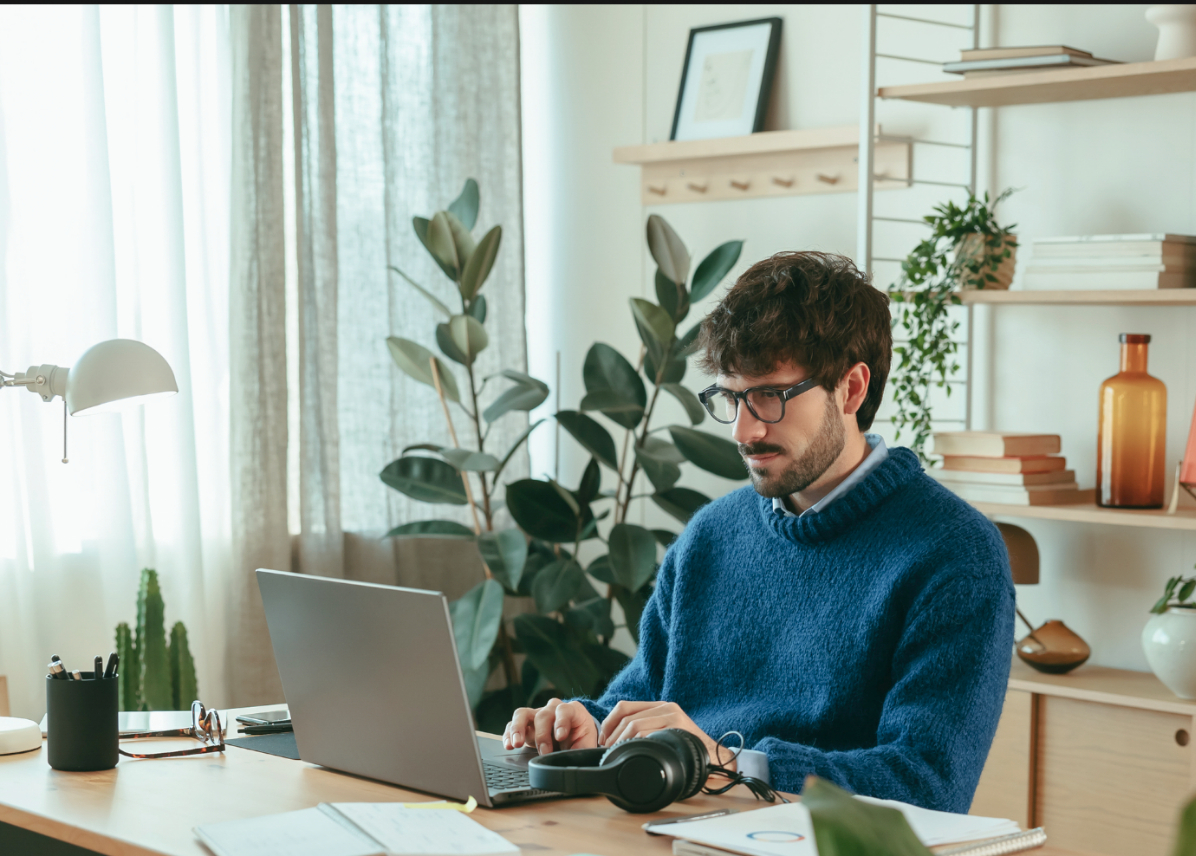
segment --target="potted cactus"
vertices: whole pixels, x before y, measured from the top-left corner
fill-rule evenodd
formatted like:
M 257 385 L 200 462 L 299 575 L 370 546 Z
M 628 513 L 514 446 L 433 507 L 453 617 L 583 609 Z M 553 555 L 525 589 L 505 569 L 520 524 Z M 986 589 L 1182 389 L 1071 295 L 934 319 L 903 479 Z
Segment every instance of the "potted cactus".
M 198 696 L 194 661 L 190 651 L 186 629 L 182 621 L 174 623 L 168 639 L 165 628 L 165 608 L 156 571 L 143 568 L 137 599 L 137 626 L 135 635 L 124 621 L 116 627 L 116 648 L 120 659 L 119 708 L 124 711 L 167 710 L 186 710 Z

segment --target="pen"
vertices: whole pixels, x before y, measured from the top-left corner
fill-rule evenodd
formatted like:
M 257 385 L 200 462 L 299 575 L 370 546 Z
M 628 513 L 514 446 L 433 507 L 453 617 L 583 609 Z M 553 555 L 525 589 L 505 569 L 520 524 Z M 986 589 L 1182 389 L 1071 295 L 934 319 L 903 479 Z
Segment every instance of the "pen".
M 699 814 L 679 817 L 658 821 L 654 821 L 643 824 L 642 828 L 650 834 L 660 834 L 653 831 L 654 827 L 671 824 L 687 822 L 700 820 L 723 816 L 735 813 L 733 809 L 725 808 Z
M 51 679 L 69 679 L 61 662 L 59 661 L 52 661 L 48 666 Z
M 98 680 L 102 679 L 104 665 L 102 656 L 97 655 L 94 659 L 93 679 Z
M 106 679 L 110 679 L 115 677 L 120 658 L 116 652 L 112 652 L 109 656 L 107 665 L 102 676 Z
M 280 724 L 249 726 L 238 729 L 238 733 L 252 735 L 278 733 L 284 733 L 293 731 L 293 727 L 289 724 Z
M 73 680 L 80 681 L 82 680 L 81 671 L 79 670 L 75 670 L 71 672 L 71 677 Z

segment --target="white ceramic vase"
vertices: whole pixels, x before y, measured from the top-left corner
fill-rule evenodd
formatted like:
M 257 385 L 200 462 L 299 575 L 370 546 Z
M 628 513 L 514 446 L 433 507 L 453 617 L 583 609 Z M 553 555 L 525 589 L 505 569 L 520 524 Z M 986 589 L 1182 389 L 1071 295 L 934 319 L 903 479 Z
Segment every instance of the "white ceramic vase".
M 1155 61 L 1187 58 L 1196 56 L 1196 5 L 1188 4 L 1162 4 L 1148 7 L 1145 14 L 1148 21 L 1160 30 L 1155 56 Z
M 1142 642 L 1147 661 L 1156 675 L 1173 693 L 1184 699 L 1196 699 L 1196 609 L 1171 607 L 1163 614 L 1153 615 L 1142 630 Z

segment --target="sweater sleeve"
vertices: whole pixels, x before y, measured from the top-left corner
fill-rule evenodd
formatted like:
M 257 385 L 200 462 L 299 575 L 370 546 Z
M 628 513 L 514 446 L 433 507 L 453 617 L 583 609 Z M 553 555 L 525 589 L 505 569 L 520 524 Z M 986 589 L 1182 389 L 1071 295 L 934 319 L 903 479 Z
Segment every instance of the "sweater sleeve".
M 666 555 L 657 576 L 656 585 L 642 613 L 639 625 L 638 649 L 633 659 L 616 675 L 598 700 L 578 699 L 600 723 L 620 700 L 641 701 L 660 701 L 668 653 L 668 630 L 674 579 L 676 550 L 670 549 Z
M 919 595 L 894 654 L 891 687 L 884 700 L 874 746 L 838 752 L 766 737 L 752 747 L 768 755 L 773 786 L 788 792 L 799 792 L 806 775 L 814 774 L 858 794 L 884 796 L 933 809 L 964 813 L 968 810 L 997 727 L 1007 686 L 1013 636 L 1013 587 L 1005 571 L 980 575 L 953 567 Z

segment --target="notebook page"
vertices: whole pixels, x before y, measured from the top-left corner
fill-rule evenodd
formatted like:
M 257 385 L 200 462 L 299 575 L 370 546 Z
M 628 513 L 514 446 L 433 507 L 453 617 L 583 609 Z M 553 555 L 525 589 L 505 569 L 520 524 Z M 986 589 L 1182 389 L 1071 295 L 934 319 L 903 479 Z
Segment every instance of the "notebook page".
M 440 809 L 409 809 L 398 803 L 335 803 L 330 806 L 384 847 L 390 856 L 484 856 L 519 852 L 519 848 L 462 813 Z
M 1020 831 L 1019 825 L 1012 820 L 959 814 L 930 810 L 897 801 L 858 796 L 856 798 L 872 804 L 894 808 L 902 812 L 914 833 L 925 846 L 933 846 L 979 840 L 1014 834 Z
M 217 856 L 386 856 L 377 844 L 316 808 L 287 813 L 208 824 L 195 828 L 196 837 Z

